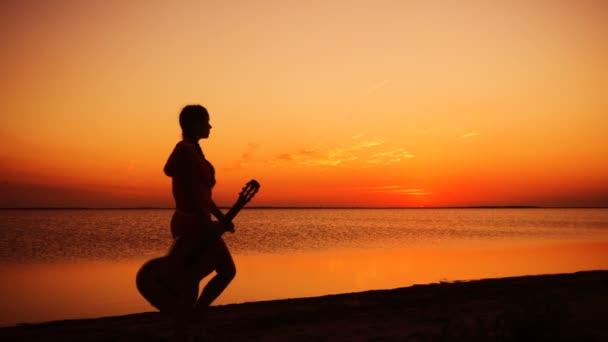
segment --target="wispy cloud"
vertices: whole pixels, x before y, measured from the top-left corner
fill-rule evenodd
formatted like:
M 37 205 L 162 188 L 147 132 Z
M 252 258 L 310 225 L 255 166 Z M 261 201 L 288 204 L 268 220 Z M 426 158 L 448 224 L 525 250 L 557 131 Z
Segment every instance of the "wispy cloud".
M 382 192 L 395 193 L 403 195 L 414 195 L 412 196 L 428 195 L 432 194 L 432 193 L 419 188 L 410 188 L 406 186 L 398 185 L 384 185 L 380 186 L 376 186 L 358 187 L 357 189 L 361 190 L 365 192 Z
M 418 135 L 425 136 L 431 134 L 427 131 L 423 131 L 418 133 L 420 134 Z
M 399 162 L 405 159 L 409 159 L 415 156 L 401 148 L 396 149 L 390 150 L 372 154 L 370 157 L 363 161 L 368 167 L 383 165 L 387 165 L 392 163 Z
M 415 156 L 406 151 L 402 148 L 397 148 L 395 149 L 383 152 L 372 154 L 372 157 L 388 158 L 393 159 L 409 158 L 413 158 Z
M 259 146 L 260 145 L 250 142 L 249 141 L 247 150 L 242 155 L 242 159 L 244 160 L 248 160 L 252 159 L 253 155 L 255 151 Z
M 415 156 L 402 148 L 385 148 L 385 141 L 377 137 L 368 137 L 360 132 L 352 137 L 350 142 L 333 146 L 327 146 L 323 144 L 319 144 L 313 148 L 306 148 L 291 152 L 280 153 L 264 163 L 271 167 L 280 167 L 289 166 L 301 168 L 305 167 L 324 166 L 328 167 L 347 166 L 359 168 L 366 168 L 378 166 L 382 166 L 402 161 Z
M 228 170 L 235 170 L 244 168 L 250 166 L 254 161 L 254 155 L 256 150 L 258 149 L 259 145 L 255 143 L 249 142 L 246 151 L 242 154 L 240 158 L 233 163 L 233 164 L 223 169 Z
M 381 186 L 369 186 L 359 187 L 356 189 L 367 190 L 383 190 L 398 189 L 403 187 L 399 185 L 383 185 Z
M 276 159 L 288 160 L 286 161 L 298 160 L 307 159 L 312 156 L 315 152 L 315 150 L 313 149 L 303 149 L 294 153 L 283 153 L 278 155 Z
M 477 132 L 469 132 L 471 133 L 467 133 L 460 135 L 460 138 L 468 138 L 476 136 L 480 133 Z
M 387 85 L 390 81 L 386 79 L 372 85 L 368 90 L 367 94 L 370 95 L 374 93 L 380 89 L 381 88 Z
M 399 193 L 404 195 L 415 196 L 420 196 L 429 195 L 433 194 L 431 192 L 417 191 L 401 191 L 397 193 Z

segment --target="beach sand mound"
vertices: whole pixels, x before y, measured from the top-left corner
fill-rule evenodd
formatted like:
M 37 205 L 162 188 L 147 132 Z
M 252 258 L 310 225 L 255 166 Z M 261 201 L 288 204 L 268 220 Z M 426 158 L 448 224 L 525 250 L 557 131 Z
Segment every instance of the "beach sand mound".
M 608 271 L 587 271 L 570 274 L 547 275 L 450 282 L 414 286 L 390 290 L 379 290 L 317 297 L 256 302 L 212 307 L 208 318 L 200 328 L 202 341 L 608 341 Z M 104 318 L 60 321 L 11 327 L 0 329 L 0 341 L 172 341 L 171 323 L 159 313 L 152 312 Z

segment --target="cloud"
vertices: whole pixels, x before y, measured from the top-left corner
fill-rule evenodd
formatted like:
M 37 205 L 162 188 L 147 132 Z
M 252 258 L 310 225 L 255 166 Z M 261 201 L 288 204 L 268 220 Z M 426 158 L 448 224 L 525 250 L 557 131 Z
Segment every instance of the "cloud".
M 393 148 L 389 149 L 383 148 L 385 142 L 381 139 L 377 137 L 368 137 L 361 133 L 352 136 L 352 141 L 336 146 L 327 146 L 320 144 L 313 148 L 307 148 L 292 152 L 280 153 L 265 163 L 272 167 L 294 166 L 299 168 L 306 167 L 323 166 L 334 167 L 347 165 L 353 167 L 365 168 L 369 167 L 386 165 L 415 157 L 403 148 Z
M 232 163 L 232 165 L 222 168 L 225 170 L 236 170 L 244 168 L 249 166 L 253 163 L 254 159 L 254 155 L 255 151 L 259 148 L 259 144 L 249 142 L 246 151 L 241 155 L 240 159 L 239 159 Z
M 460 135 L 460 138 L 469 138 L 475 136 L 476 136 L 480 133 L 475 132 L 471 132 L 469 133 L 468 133 Z
M 277 156 L 278 159 L 289 160 L 296 160 L 305 159 L 314 154 L 315 150 L 313 149 L 303 149 L 299 151 L 291 154 L 284 153 Z
M 423 131 L 419 133 L 419 135 L 424 136 L 429 135 L 429 132 L 427 131 Z
M 298 163 L 306 163 L 314 158 L 315 153 L 315 149 L 303 149 L 296 152 L 290 153 L 282 153 L 276 156 L 275 160 L 280 161 L 290 162 L 294 161 Z
M 361 132 L 352 137 L 348 143 L 343 143 L 336 146 L 329 146 L 324 143 L 318 143 L 315 147 L 302 148 L 295 151 L 278 153 L 272 158 L 261 160 L 256 160 L 255 155 L 260 145 L 253 143 L 249 143 L 246 150 L 238 160 L 222 169 L 229 171 L 242 169 L 248 167 L 269 167 L 273 168 L 290 167 L 300 168 L 315 167 L 334 167 L 369 168 L 390 165 L 415 157 L 403 148 L 391 148 L 385 147 L 385 141 L 375 136 L 368 137 Z
M 249 160 L 252 158 L 253 154 L 255 151 L 259 146 L 260 145 L 250 142 L 248 143 L 248 147 L 245 153 L 243 153 L 241 158 L 244 160 Z
M 380 89 L 381 88 L 387 85 L 390 81 L 385 79 L 377 83 L 372 85 L 368 90 L 367 94 L 370 95 L 374 93 Z
M 356 189 L 362 190 L 366 192 L 372 192 L 395 193 L 403 195 L 412 195 L 416 196 L 425 195 L 429 195 L 433 193 L 428 192 L 423 189 L 415 188 L 410 188 L 405 186 L 399 185 L 383 185 L 381 186 L 375 186 L 359 187 Z
M 402 187 L 403 186 L 395 185 L 384 185 L 382 186 L 374 186 L 358 187 L 358 189 L 367 190 L 381 190 L 394 189 L 398 189 Z
M 394 159 L 407 158 L 412 158 L 415 156 L 406 151 L 402 148 L 398 148 L 392 150 L 373 154 L 372 157 L 385 157 Z

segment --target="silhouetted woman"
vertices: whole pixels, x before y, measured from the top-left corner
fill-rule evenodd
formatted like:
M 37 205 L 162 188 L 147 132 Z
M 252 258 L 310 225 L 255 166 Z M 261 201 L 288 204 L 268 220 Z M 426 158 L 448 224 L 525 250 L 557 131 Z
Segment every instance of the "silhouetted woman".
M 174 238 L 189 239 L 199 233 L 216 229 L 232 230 L 232 224 L 219 224 L 211 219 L 211 215 L 215 216 L 219 221 L 223 221 L 224 215 L 215 204 L 212 198 L 212 189 L 215 184 L 215 170 L 211 163 L 207 160 L 199 144 L 199 140 L 208 138 L 212 127 L 209 122 L 209 113 L 202 105 L 188 105 L 182 109 L 179 118 L 183 139 L 177 143 L 164 168 L 165 174 L 172 178 L 172 191 L 176 205 L 176 209 L 171 221 L 171 232 Z M 206 285 L 191 311 L 183 313 L 177 320 L 200 319 L 209 305 L 219 296 L 235 276 L 236 270 L 231 254 L 223 239 L 220 237 L 215 239 L 211 245 L 204 248 L 196 261 L 195 271 L 199 281 L 215 270 L 216 274 Z

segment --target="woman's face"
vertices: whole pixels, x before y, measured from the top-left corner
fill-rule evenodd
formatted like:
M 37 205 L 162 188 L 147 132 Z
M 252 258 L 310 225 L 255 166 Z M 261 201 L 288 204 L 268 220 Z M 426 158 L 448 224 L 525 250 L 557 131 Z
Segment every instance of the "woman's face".
M 198 120 L 197 129 L 197 136 L 201 139 L 205 139 L 209 137 L 210 131 L 212 127 L 209 122 L 209 118 L 207 117 L 203 117 L 203 120 L 199 121 Z

